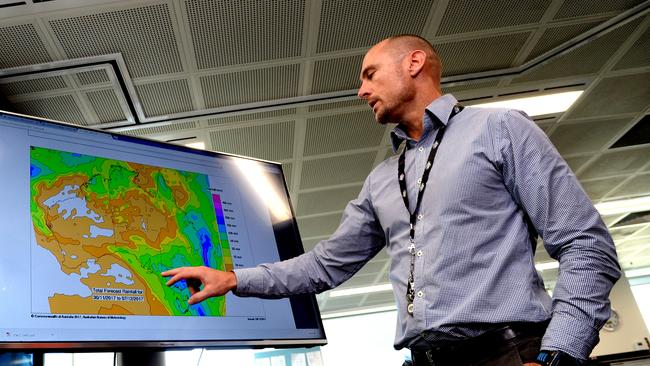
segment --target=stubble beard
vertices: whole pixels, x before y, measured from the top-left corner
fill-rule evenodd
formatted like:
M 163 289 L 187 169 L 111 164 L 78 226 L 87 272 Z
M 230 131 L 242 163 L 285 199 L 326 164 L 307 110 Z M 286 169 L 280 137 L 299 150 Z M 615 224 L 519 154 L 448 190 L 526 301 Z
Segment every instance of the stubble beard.
M 399 109 L 410 101 L 414 99 L 415 94 L 415 90 L 409 90 L 406 86 L 402 85 L 399 92 L 395 98 L 394 103 L 388 104 L 384 99 L 382 102 L 383 106 L 379 106 L 379 110 L 377 112 L 375 116 L 376 120 L 379 124 L 384 125 L 390 123 L 400 123 L 402 119 L 402 113 L 399 113 Z

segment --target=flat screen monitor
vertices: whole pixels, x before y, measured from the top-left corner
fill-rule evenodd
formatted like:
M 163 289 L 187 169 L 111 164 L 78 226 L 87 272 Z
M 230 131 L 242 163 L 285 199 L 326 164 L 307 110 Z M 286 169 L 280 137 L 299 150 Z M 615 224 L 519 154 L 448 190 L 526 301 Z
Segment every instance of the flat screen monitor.
M 304 252 L 280 164 L 221 153 L 201 150 L 0 111 L 0 351 L 33 349 L 94 350 L 125 348 L 167 349 L 181 347 L 237 347 L 312 346 L 326 344 L 326 339 L 314 295 L 304 295 L 281 299 L 240 298 L 230 294 L 188 306 L 189 292 L 184 281 L 168 288 L 160 272 L 180 266 L 206 266 L 226 271 L 291 258 Z

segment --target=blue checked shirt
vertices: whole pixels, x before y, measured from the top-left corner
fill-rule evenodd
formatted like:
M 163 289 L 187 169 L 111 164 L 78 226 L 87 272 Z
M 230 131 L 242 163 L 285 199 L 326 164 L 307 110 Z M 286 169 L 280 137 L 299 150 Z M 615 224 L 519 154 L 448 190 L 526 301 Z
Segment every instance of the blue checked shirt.
M 456 101 L 452 95 L 444 95 L 428 105 L 424 120 L 424 133 L 419 141 L 410 140 L 398 125 L 392 133 L 393 148 L 407 140 L 406 175 L 409 200 L 413 210 L 417 196 L 417 185 L 438 129 L 427 113 L 435 114 L 447 128 L 432 168 L 416 226 L 415 289 L 414 316 L 407 315 L 405 294 L 410 263 L 409 244 L 409 215 L 402 201 L 397 177 L 398 157 L 391 157 L 375 168 L 367 178 L 358 197 L 347 205 L 340 226 L 330 238 L 319 243 L 312 251 L 291 260 L 235 271 L 238 281 L 236 295 L 272 298 L 299 293 L 317 293 L 333 288 L 347 280 L 382 249 L 386 249 L 391 261 L 389 277 L 393 287 L 398 308 L 395 348 L 408 347 L 424 330 L 452 338 L 477 336 L 497 323 L 551 321 L 542 342 L 542 349 L 563 351 L 575 357 L 586 359 L 598 340 L 598 332 L 610 315 L 609 292 L 620 275 L 614 244 L 601 218 L 570 169 L 544 134 L 524 113 L 515 110 L 466 108 L 452 119 L 447 120 Z M 559 275 L 553 298 L 549 297 L 534 266 L 535 234 L 540 236 L 548 253 L 560 262 Z

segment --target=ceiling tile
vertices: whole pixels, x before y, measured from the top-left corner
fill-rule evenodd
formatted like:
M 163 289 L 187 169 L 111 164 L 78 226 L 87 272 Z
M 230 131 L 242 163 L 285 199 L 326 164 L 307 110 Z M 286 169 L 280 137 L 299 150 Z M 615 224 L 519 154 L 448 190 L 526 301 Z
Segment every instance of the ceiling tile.
M 225 106 L 257 102 L 268 100 L 280 99 L 298 96 L 300 65 L 295 64 L 280 66 L 205 76 L 200 78 L 200 82 L 205 102 L 206 108 L 215 108 Z
M 390 36 L 401 34 L 420 34 L 423 29 L 427 16 L 432 5 L 433 0 L 404 0 L 400 1 L 382 0 L 367 1 L 363 0 L 350 0 L 346 1 L 332 0 L 323 0 L 320 22 L 317 51 L 319 53 L 370 46 Z
M 601 20 L 596 22 L 591 22 L 552 27 L 545 30 L 533 49 L 528 56 L 527 60 L 530 60 L 586 32 L 602 22 Z
M 591 159 L 591 156 L 581 156 L 577 157 L 565 158 L 566 161 L 571 169 L 575 172 L 579 169 L 590 159 Z
M 605 224 L 609 227 L 621 220 L 621 219 L 627 215 L 628 214 L 615 214 L 617 215 L 612 215 L 602 216 L 602 218 Z
M 213 131 L 210 134 L 213 149 L 219 151 L 234 154 L 259 158 L 273 161 L 293 158 L 294 129 L 295 125 L 294 121 L 285 122 L 246 127 L 225 130 Z
M 613 189 L 619 184 L 623 182 L 627 177 L 616 177 L 612 178 L 600 179 L 598 180 L 582 181 L 581 184 L 591 199 L 595 201 L 600 199 Z
M 220 0 L 216 1 L 206 1 L 188 0 L 185 4 L 198 69 L 203 69 L 301 56 L 305 0 L 289 0 L 257 1 L 253 0 L 235 1 Z
M 271 111 L 242 114 L 226 117 L 221 117 L 209 119 L 207 121 L 207 126 L 217 126 L 226 125 L 232 123 L 242 122 L 249 121 L 261 121 L 273 118 L 291 115 L 296 115 L 296 108 L 289 108 L 287 109 L 280 109 Z
M 622 113 L 639 112 L 646 109 L 650 103 L 650 73 L 638 74 L 607 78 L 599 82 L 579 103 L 570 113 L 569 118 L 595 117 Z
M 310 113 L 327 110 L 334 110 L 364 105 L 368 105 L 366 101 L 362 99 L 355 99 L 353 100 L 349 100 L 337 102 L 329 103 L 324 103 L 320 104 L 310 105 L 308 110 Z
M 66 122 L 82 125 L 87 125 L 88 123 L 85 119 L 78 104 L 72 95 L 63 95 L 34 99 L 11 104 L 19 113 Z
M 576 48 L 565 54 L 552 58 L 547 62 L 528 70 L 518 78 L 513 79 L 512 84 L 518 83 L 595 73 L 599 71 L 603 66 L 621 46 L 623 40 L 629 37 L 639 23 L 639 19 L 611 31 L 587 43 Z
M 311 192 L 301 193 L 298 201 L 297 216 L 315 214 L 321 212 L 339 211 L 344 209 L 348 202 L 356 198 L 361 190 L 361 185 L 349 187 L 323 190 Z
M 330 235 L 334 232 L 339 225 L 342 213 L 331 214 L 322 216 L 306 218 L 297 218 L 298 224 L 301 237 L 306 238 L 319 236 Z
M 313 249 L 322 239 L 309 239 L 305 240 L 302 240 L 303 246 L 306 252 Z M 302 235 L 300 236 L 305 236 L 303 235 Z
M 358 55 L 345 57 L 320 60 L 316 61 L 314 66 L 313 81 L 311 93 L 314 94 L 343 90 L 358 89 L 360 85 L 359 76 L 364 55 Z
M 615 66 L 613 70 L 617 70 L 638 67 L 647 67 L 650 63 L 650 29 L 645 31 L 636 42 L 632 45 L 628 51 Z
M 152 5 L 105 12 L 99 12 L 88 15 L 49 20 L 49 23 L 58 41 L 69 58 L 77 58 L 115 53 L 121 53 L 132 77 L 140 77 L 172 73 L 182 71 L 182 67 L 168 4 L 155 4 Z
M 0 84 L 0 91 L 6 96 L 12 96 L 24 94 L 53 91 L 67 89 L 68 86 L 65 80 L 62 76 L 51 76 L 53 77 L 48 77 L 32 79 Z
M 605 153 L 587 167 L 579 176 L 583 179 L 587 179 L 617 175 L 628 174 L 633 173 L 648 162 L 650 155 L 650 147 L 646 146 L 647 147 L 631 148 L 620 151 L 610 150 Z
M 506 68 L 511 67 L 517 55 L 526 42 L 530 33 L 528 32 L 517 33 L 479 38 L 468 40 L 452 42 L 440 44 L 434 44 L 439 54 L 443 64 L 443 75 L 447 76 Z M 480 55 L 480 57 L 468 57 L 468 55 Z
M 30 24 L 21 24 L 12 26 L 0 27 L 0 69 L 44 63 L 52 61 L 50 56 L 34 25 Z
M 119 101 L 118 97 L 113 89 L 104 89 L 102 90 L 98 90 L 87 92 L 86 95 L 91 106 L 95 112 L 99 120 L 99 123 L 105 123 L 122 121 L 127 120 Z
M 313 188 L 339 184 L 358 182 L 363 182 L 370 172 L 376 156 L 376 152 L 368 152 L 370 153 L 353 154 L 329 158 L 310 160 L 303 161 L 301 181 L 301 189 Z
M 446 93 L 462 95 L 470 94 L 471 91 L 476 90 L 488 88 L 495 88 L 499 83 L 499 81 L 491 81 L 487 82 L 482 82 L 478 83 L 468 84 L 453 86 L 445 86 L 443 83 L 442 88 L 443 94 Z M 491 96 L 493 92 L 490 92 L 487 96 Z
M 650 196 L 650 174 L 643 174 L 634 177 L 610 195 L 610 197 L 630 197 L 646 195 Z M 650 154 L 647 159 L 650 160 Z
M 136 85 L 136 91 L 140 100 L 145 116 L 149 117 L 166 115 L 194 110 L 188 82 L 185 78 L 177 80 L 173 80 L 156 82 L 138 85 Z
M 373 284 L 377 275 L 375 274 L 366 274 L 356 273 L 349 279 L 340 286 L 340 288 L 350 288 L 366 286 Z M 362 295 L 358 295 L 361 297 Z
M 146 126 L 146 124 L 142 127 L 136 129 L 126 130 L 119 133 L 128 135 L 137 136 L 144 136 L 158 134 L 166 134 L 193 129 L 197 127 L 197 123 L 193 121 L 189 121 L 185 122 L 173 122 L 165 124 L 154 126 Z
M 553 143 L 561 154 L 577 154 L 597 151 L 607 147 L 606 144 L 622 131 L 625 126 L 630 123 L 630 119 L 614 119 L 616 120 L 597 121 L 571 124 L 569 123 L 563 123 L 555 129 L 550 138 Z
M 539 22 L 548 7 L 551 4 L 551 0 L 543 0 L 531 2 L 512 0 L 501 1 L 498 6 L 494 6 L 494 3 L 478 0 L 459 0 L 449 2 L 446 9 L 440 25 L 437 36 L 476 31 Z
M 304 156 L 309 156 L 348 150 L 370 147 L 377 147 L 381 144 L 385 131 L 386 127 L 376 122 L 371 110 L 362 111 L 343 114 L 339 114 L 308 119 L 304 148 Z
M 565 0 L 563 4 L 556 14 L 554 19 L 560 19 L 611 12 L 620 12 L 633 7 L 643 2 L 643 0 L 611 0 L 603 1 L 581 0 Z
M 76 73 L 76 77 L 79 84 L 84 85 L 106 84 L 110 82 L 108 74 L 103 68 L 98 70 L 85 71 Z

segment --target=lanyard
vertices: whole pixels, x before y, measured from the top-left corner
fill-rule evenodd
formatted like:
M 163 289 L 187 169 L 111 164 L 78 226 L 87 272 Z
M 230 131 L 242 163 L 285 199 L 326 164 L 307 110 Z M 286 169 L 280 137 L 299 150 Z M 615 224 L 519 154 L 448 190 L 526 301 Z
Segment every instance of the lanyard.
M 436 119 L 440 127 L 430 151 L 418 189 L 418 193 L 415 210 L 410 213 L 410 209 L 405 177 L 405 155 L 407 148 L 404 149 L 400 155 L 398 166 L 398 178 L 401 194 L 406 208 L 410 215 L 409 247 L 408 248 L 411 256 L 410 265 L 410 270 L 408 279 L 406 296 L 407 300 L 407 312 L 413 316 L 414 308 L 413 302 L 415 297 L 414 282 L 414 266 L 416 253 L 415 248 L 415 227 L 420 206 L 429 176 L 437 151 L 445 132 L 445 125 L 433 114 L 431 114 L 432 119 Z M 453 108 L 448 119 L 450 120 L 461 111 L 465 108 L 457 104 Z

